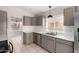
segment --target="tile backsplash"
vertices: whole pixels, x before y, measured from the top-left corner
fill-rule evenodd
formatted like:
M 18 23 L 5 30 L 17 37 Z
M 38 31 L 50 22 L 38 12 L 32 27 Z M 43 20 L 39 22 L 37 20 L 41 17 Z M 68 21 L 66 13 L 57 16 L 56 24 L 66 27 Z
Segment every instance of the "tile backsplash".
M 23 31 L 26 32 L 31 32 L 38 31 L 49 32 L 53 32 L 54 31 L 55 32 L 56 31 L 60 33 L 70 34 L 74 35 L 74 26 L 64 26 L 64 30 L 63 31 L 59 30 L 50 30 L 44 27 L 40 26 L 23 26 Z
M 64 26 L 64 33 L 73 34 L 74 36 L 74 26 Z
M 40 31 L 45 31 L 45 28 L 41 26 L 23 26 L 23 31 L 25 32 L 29 32 Z

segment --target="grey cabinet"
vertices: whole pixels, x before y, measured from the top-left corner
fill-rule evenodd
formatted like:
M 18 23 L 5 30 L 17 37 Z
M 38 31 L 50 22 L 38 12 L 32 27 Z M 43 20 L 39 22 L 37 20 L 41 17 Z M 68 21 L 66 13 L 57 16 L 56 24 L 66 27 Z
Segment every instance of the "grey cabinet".
M 64 25 L 67 26 L 74 26 L 74 20 L 73 16 L 74 18 L 74 13 L 79 12 L 79 6 L 72 6 L 74 7 L 65 8 L 64 11 Z
M 33 33 L 33 41 L 36 45 L 37 43 L 37 33 Z
M 41 35 L 38 33 L 33 33 L 33 42 L 39 45 L 40 47 L 41 43 Z
M 23 16 L 23 25 L 28 26 L 42 26 L 43 22 L 42 16 L 36 17 Z
M 70 8 L 65 8 L 64 11 L 64 25 L 67 26 L 74 26 L 74 17 L 73 19 L 74 8 L 72 7 L 68 7 Z
M 27 45 L 33 43 L 33 33 L 24 33 L 23 31 L 23 43 Z
M 51 37 L 48 37 L 47 42 L 47 50 L 50 52 L 55 53 L 55 38 Z
M 36 21 L 37 21 L 36 17 L 32 17 L 32 21 L 31 19 L 32 26 L 36 26 Z
M 31 17 L 27 16 L 23 16 L 23 25 L 30 26 L 31 24 Z
M 41 42 L 41 47 L 42 47 L 47 50 L 47 37 L 44 35 L 40 36 L 42 37 L 41 41 L 42 43 Z
M 43 35 L 42 36 L 42 41 L 41 39 L 42 43 L 41 46 L 48 51 L 54 53 L 55 51 L 55 39 L 51 37 Z
M 68 41 L 61 39 L 56 39 L 56 53 L 73 53 L 74 51 L 73 47 L 74 49 L 73 45 L 73 42 Z
M 37 19 L 36 24 L 42 26 L 43 22 L 42 24 L 43 20 L 41 15 L 40 17 L 37 17 Z
M 79 12 L 79 6 L 75 6 L 74 9 L 75 7 L 75 12 Z
M 33 26 L 42 26 L 43 22 L 43 18 L 42 20 L 43 17 L 41 16 L 37 17 L 32 17 L 32 23 L 31 21 L 32 25 Z
M 74 42 L 69 41 L 62 39 L 61 39 L 54 37 L 49 36 L 37 33 L 33 33 L 33 38 L 34 36 L 33 40 L 34 38 L 34 43 L 38 45 L 46 50 L 51 53 L 73 53 L 74 51 Z

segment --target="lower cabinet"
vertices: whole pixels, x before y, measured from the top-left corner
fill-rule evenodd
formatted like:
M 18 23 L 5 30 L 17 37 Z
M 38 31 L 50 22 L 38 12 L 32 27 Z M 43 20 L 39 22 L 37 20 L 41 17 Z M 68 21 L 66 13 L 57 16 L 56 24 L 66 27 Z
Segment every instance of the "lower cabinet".
M 48 37 L 47 42 L 47 50 L 50 52 L 55 53 L 55 38 Z
M 48 52 L 53 53 L 73 53 L 74 51 L 74 43 L 73 42 L 62 39 L 54 37 L 52 37 L 45 35 L 37 33 L 35 33 L 33 34 L 34 38 L 33 37 L 34 41 L 33 42 L 37 44 L 41 47 L 48 51 Z
M 54 46 L 55 42 L 55 39 L 44 35 L 42 35 L 42 39 L 41 42 L 42 40 L 41 46 L 48 51 L 54 53 L 55 51 L 55 44 Z
M 24 33 L 23 31 L 23 43 L 27 45 L 33 43 L 33 34 L 31 33 Z
M 47 37 L 43 35 L 40 37 L 42 37 L 41 42 L 41 47 L 42 47 L 47 50 Z
M 73 46 L 73 42 L 66 41 L 61 39 L 56 39 L 56 53 L 73 53 L 74 51 Z
M 41 45 L 41 35 L 38 33 L 33 33 L 33 42 L 39 45 Z

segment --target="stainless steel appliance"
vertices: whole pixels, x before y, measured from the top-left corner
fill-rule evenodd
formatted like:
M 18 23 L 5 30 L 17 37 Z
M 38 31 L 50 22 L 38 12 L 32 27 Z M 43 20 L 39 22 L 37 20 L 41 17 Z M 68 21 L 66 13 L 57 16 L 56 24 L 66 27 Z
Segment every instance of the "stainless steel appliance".
M 10 47 L 11 47 L 11 49 L 13 50 L 13 46 L 12 43 L 8 41 L 8 38 L 7 38 L 7 12 L 6 11 L 2 11 L 0 10 L 0 52 L 8 52 L 8 50 L 10 50 Z M 10 51 L 10 52 L 13 52 L 13 51 Z M 8 44 L 9 43 L 9 44 Z M 12 46 L 12 47 L 11 47 Z
M 77 13 L 74 13 L 74 52 L 79 53 L 79 12 L 75 12 Z
M 8 52 L 12 53 L 13 51 L 13 46 L 11 42 L 8 42 L 8 40 L 2 40 L 4 41 L 0 41 L 0 53 L 4 53 Z

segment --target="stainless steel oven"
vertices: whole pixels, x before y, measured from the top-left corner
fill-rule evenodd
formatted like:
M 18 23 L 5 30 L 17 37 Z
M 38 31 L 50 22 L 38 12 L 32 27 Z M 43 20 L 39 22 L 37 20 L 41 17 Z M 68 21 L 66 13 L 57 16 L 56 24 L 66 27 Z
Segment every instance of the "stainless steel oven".
M 79 43 L 79 28 L 77 28 L 77 36 L 78 38 L 77 39 Z
M 9 43 L 8 40 L 2 40 L 4 41 L 0 41 L 0 53 L 8 53 L 6 52 L 11 53 L 13 52 L 13 45 L 10 41 Z

